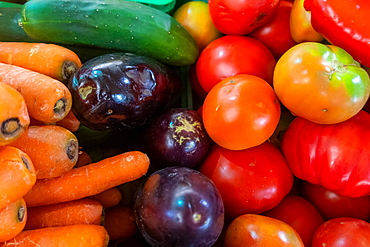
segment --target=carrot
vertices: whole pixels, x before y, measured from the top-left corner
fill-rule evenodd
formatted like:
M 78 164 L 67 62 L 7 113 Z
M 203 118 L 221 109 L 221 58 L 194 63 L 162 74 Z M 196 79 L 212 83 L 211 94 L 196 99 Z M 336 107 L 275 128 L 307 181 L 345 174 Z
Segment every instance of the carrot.
M 45 123 L 51 123 L 59 121 L 65 117 L 71 109 L 72 103 L 72 96 L 66 85 L 65 85 L 60 81 L 40 73 L 29 70 L 18 66 L 0 63 L 0 82 L 2 82 L 10 85 L 21 93 L 25 100 L 30 117 Z
M 105 223 L 104 225 L 112 241 L 121 239 L 128 238 L 135 235 L 138 231 L 138 229 L 135 220 L 134 211 L 132 207 L 126 206 L 116 206 L 111 208 L 110 208 L 105 211 Z
M 70 131 L 62 127 L 53 125 L 41 125 L 39 126 L 29 126 L 27 130 L 16 140 L 8 145 L 18 148 L 29 155 L 33 163 L 36 173 L 37 179 L 49 178 L 61 176 L 64 173 L 72 169 L 76 163 L 78 158 L 78 141 L 76 136 Z
M 35 125 L 55 125 L 63 127 L 71 131 L 72 132 L 74 132 L 78 130 L 81 124 L 79 120 L 77 119 L 72 111 L 68 111 L 70 112 L 62 119 L 56 122 L 52 123 L 48 123 L 42 122 L 31 117 L 30 118 L 30 125 L 34 126 Z
M 82 198 L 77 200 L 36 207 L 28 207 L 28 219 L 24 229 L 29 230 L 48 227 L 65 226 L 69 225 L 86 224 L 93 224 L 98 225 L 102 223 L 103 219 L 103 208 L 102 204 L 95 200 L 86 198 Z
M 19 234 L 24 228 L 27 220 L 27 208 L 25 202 L 23 198 L 19 198 L 19 199 L 11 203 L 0 209 L 0 242 L 3 242 L 12 238 Z
M 139 151 L 131 151 L 113 156 L 88 165 L 72 169 L 59 177 L 48 179 L 38 179 L 37 181 L 30 191 L 24 197 L 28 206 L 32 207 L 74 200 L 98 194 L 110 188 L 116 187 L 121 184 L 135 180 L 143 176 L 148 171 L 149 165 L 149 159 L 146 154 Z
M 87 165 L 93 162 L 92 157 L 85 151 L 81 149 L 80 149 L 78 153 L 78 157 L 77 162 L 74 167 L 75 168 Z
M 3 63 L 15 65 L 21 67 L 44 74 L 53 78 L 61 81 L 66 85 L 71 75 L 82 65 L 80 59 L 76 53 L 69 49 L 59 45 L 42 43 L 20 42 L 0 42 L 0 62 Z
M 90 198 L 98 201 L 102 204 L 104 208 L 109 208 L 113 207 L 117 205 L 121 202 L 122 198 L 122 194 L 120 190 L 116 187 L 115 187 L 108 189 L 98 194 L 90 196 Z
M 28 112 L 25 101 L 22 95 L 16 90 L 12 87 L 4 83 L 0 83 L 0 141 L 0 145 L 5 145 L 10 143 L 14 140 L 18 138 L 30 124 L 30 120 Z
M 109 240 L 109 236 L 106 230 L 103 226 L 97 225 L 70 225 L 72 226 L 52 227 L 42 228 L 31 230 L 25 230 L 23 231 L 13 238 L 0 244 L 0 247 L 4 247 L 8 246 L 15 247 L 52 247 L 56 246 L 63 247 L 104 247 L 108 246 Z
M 36 176 L 34 167 L 32 162 L 28 155 L 19 149 L 14 147 L 6 146 L 0 146 L 0 162 L 1 166 L 0 173 L 0 208 L 4 207 L 10 203 L 15 201 L 18 199 L 23 197 L 31 188 L 35 184 L 36 180 Z
M 77 131 L 79 128 L 81 123 L 80 122 L 76 117 L 72 111 L 70 110 L 66 116 L 62 119 L 61 120 L 56 122 L 56 125 L 63 127 L 73 132 Z

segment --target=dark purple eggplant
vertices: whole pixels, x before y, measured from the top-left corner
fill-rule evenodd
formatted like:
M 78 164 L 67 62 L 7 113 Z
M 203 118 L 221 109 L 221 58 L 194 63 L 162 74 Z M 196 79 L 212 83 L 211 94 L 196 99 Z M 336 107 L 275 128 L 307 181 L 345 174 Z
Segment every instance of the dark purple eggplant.
M 137 190 L 134 205 L 135 218 L 140 232 L 152 247 L 209 247 L 218 239 L 222 231 L 224 224 L 224 206 L 223 201 L 217 189 L 212 181 L 197 170 L 185 167 L 167 167 L 151 174 L 146 181 L 141 184 Z
M 113 53 L 99 56 L 89 60 L 71 77 L 68 86 L 72 94 L 73 100 L 72 110 L 82 124 L 94 130 L 106 130 L 128 128 L 136 128 L 145 124 L 156 115 L 163 110 L 174 106 L 181 94 L 181 80 L 176 67 L 165 65 L 152 58 L 128 53 Z
M 152 162 L 151 169 L 154 170 L 170 166 L 182 166 L 194 168 L 198 166 L 206 157 L 213 142 L 208 135 L 205 129 L 200 115 L 194 110 L 183 108 L 171 108 L 159 115 L 148 124 L 143 135 L 145 146 L 145 150 Z

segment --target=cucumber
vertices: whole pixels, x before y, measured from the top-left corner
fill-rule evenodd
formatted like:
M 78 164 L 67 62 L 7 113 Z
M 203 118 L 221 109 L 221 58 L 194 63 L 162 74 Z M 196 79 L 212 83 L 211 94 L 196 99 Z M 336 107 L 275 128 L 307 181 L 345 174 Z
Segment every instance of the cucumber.
M 170 15 L 159 10 L 134 1 L 114 0 L 32 0 L 24 4 L 21 12 L 22 16 L 21 23 L 28 36 L 34 39 L 50 43 L 91 46 L 128 52 L 151 57 L 163 63 L 176 66 L 184 66 L 193 64 L 199 56 L 199 50 L 192 36 Z
M 21 25 L 21 9 L 23 5 L 21 4 L 5 2 L 0 2 L 0 41 L 5 42 L 21 41 L 26 42 L 34 42 L 34 40 L 28 37 Z

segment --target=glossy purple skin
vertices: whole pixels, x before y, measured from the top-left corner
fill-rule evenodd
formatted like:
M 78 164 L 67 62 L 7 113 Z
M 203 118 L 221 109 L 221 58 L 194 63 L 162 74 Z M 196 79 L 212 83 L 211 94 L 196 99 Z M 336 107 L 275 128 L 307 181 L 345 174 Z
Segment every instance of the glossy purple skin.
M 182 166 L 194 168 L 202 163 L 208 153 L 213 142 L 208 135 L 204 127 L 201 117 L 196 111 L 185 108 L 173 108 L 164 112 L 154 119 L 154 121 L 150 123 L 145 134 L 145 144 L 148 156 L 153 160 L 153 164 L 157 167 L 162 168 L 169 166 Z
M 224 208 L 222 199 L 218 191 L 211 180 L 199 172 L 193 169 L 185 167 L 167 167 L 151 174 L 149 178 L 138 188 L 134 204 L 135 216 L 138 227 L 143 236 L 152 247 L 166 247 L 170 246 L 177 247 L 206 247 L 210 246 L 217 240 L 221 233 L 224 223 Z
M 83 125 L 95 130 L 102 130 L 126 128 L 135 128 L 144 125 L 154 116 L 162 110 L 173 106 L 180 95 L 181 91 L 181 80 L 175 68 L 165 65 L 151 58 L 128 53 L 113 53 L 96 57 L 84 63 L 80 69 L 71 77 L 68 86 L 72 94 L 73 100 L 72 110 Z

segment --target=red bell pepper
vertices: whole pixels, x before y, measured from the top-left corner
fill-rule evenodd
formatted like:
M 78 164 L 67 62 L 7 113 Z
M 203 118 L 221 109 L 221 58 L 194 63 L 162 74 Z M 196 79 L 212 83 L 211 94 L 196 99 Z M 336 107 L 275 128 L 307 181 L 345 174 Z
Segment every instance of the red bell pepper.
M 370 16 L 370 0 L 305 0 L 304 6 L 307 11 L 311 11 L 311 23 L 314 29 L 323 36 L 331 43 L 342 48 L 352 55 L 355 60 L 368 67 L 370 67 L 370 29 L 368 25 L 368 21 Z

